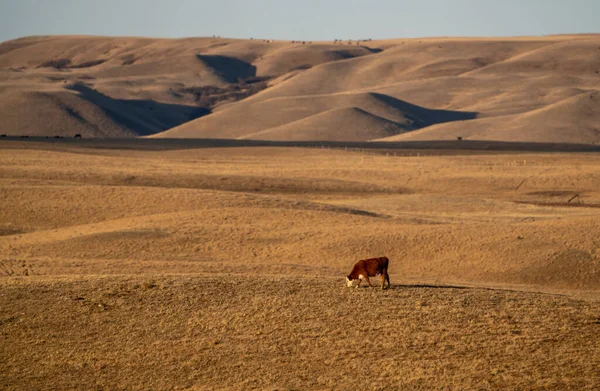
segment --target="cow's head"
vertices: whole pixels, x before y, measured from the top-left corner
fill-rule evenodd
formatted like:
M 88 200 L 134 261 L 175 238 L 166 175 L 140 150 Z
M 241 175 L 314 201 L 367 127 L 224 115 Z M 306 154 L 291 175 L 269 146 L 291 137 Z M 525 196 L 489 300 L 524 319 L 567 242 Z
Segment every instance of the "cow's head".
M 346 275 L 346 279 L 347 287 L 352 287 L 353 285 L 353 280 L 350 276 L 349 274 L 347 277 Z

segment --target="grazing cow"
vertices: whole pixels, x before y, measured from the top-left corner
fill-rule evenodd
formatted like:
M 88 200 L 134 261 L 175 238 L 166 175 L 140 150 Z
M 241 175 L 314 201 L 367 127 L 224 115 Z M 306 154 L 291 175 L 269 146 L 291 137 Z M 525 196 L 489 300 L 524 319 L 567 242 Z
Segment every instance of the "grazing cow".
M 76 134 L 75 133 L 74 138 L 82 138 L 81 134 Z
M 359 287 L 363 279 L 368 283 L 370 287 L 373 287 L 369 279 L 371 277 L 381 274 L 382 280 L 381 289 L 385 289 L 385 283 L 387 280 L 387 288 L 391 287 L 388 271 L 389 259 L 386 257 L 381 257 L 377 258 L 372 258 L 358 261 L 354 266 L 350 274 L 346 276 L 347 287 L 352 287 L 354 280 L 358 279 L 359 281 L 355 288 Z

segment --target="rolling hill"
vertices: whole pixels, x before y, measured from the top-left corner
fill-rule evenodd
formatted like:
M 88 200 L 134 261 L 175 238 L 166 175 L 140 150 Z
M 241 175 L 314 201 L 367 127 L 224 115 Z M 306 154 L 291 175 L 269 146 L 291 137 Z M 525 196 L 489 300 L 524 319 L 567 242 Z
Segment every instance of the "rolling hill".
M 28 37 L 0 44 L 0 112 L 4 134 L 15 135 L 69 136 L 78 133 L 86 137 L 232 138 L 241 139 L 362 141 L 379 140 L 399 141 L 456 139 L 597 144 L 600 140 L 600 104 L 596 94 L 600 89 L 600 35 L 565 35 L 561 36 L 493 38 L 440 38 L 337 42 L 313 42 L 218 38 L 154 39 L 147 38 L 66 36 Z

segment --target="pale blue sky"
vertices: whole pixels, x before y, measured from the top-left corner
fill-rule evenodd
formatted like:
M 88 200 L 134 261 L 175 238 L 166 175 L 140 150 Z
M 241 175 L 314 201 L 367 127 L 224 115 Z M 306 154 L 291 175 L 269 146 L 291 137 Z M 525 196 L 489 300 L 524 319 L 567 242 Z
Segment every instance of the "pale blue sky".
M 0 0 L 0 41 L 31 35 L 78 34 L 125 36 L 186 37 L 219 35 L 225 37 L 317 40 L 443 36 L 505 36 L 600 32 L 600 0 L 368 0 L 256 0 L 252 1 L 232 0 L 12 0 Z

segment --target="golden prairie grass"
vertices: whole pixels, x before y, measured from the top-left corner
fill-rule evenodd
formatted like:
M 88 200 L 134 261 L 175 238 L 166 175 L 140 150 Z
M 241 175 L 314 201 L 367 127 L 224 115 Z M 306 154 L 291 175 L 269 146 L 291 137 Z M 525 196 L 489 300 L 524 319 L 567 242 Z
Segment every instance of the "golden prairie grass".
M 395 282 L 390 290 L 348 289 L 335 277 L 268 277 L 257 275 L 213 275 L 209 276 L 153 276 L 151 281 L 143 276 L 37 278 L 2 280 L 1 333 L 3 362 L 2 381 L 4 389 L 176 389 L 462 389 L 593 389 L 600 383 L 598 334 L 600 304 L 559 295 Z
M 0 150 L 0 233 L 0 383 L 4 389 L 452 389 L 595 389 L 599 383 L 599 267 L 597 227 L 600 200 L 598 154 L 474 154 L 466 156 L 390 156 L 334 150 L 287 148 L 223 148 L 168 151 L 110 150 L 7 141 Z M 389 256 L 392 290 L 346 289 L 343 279 L 357 259 L 382 255 Z

